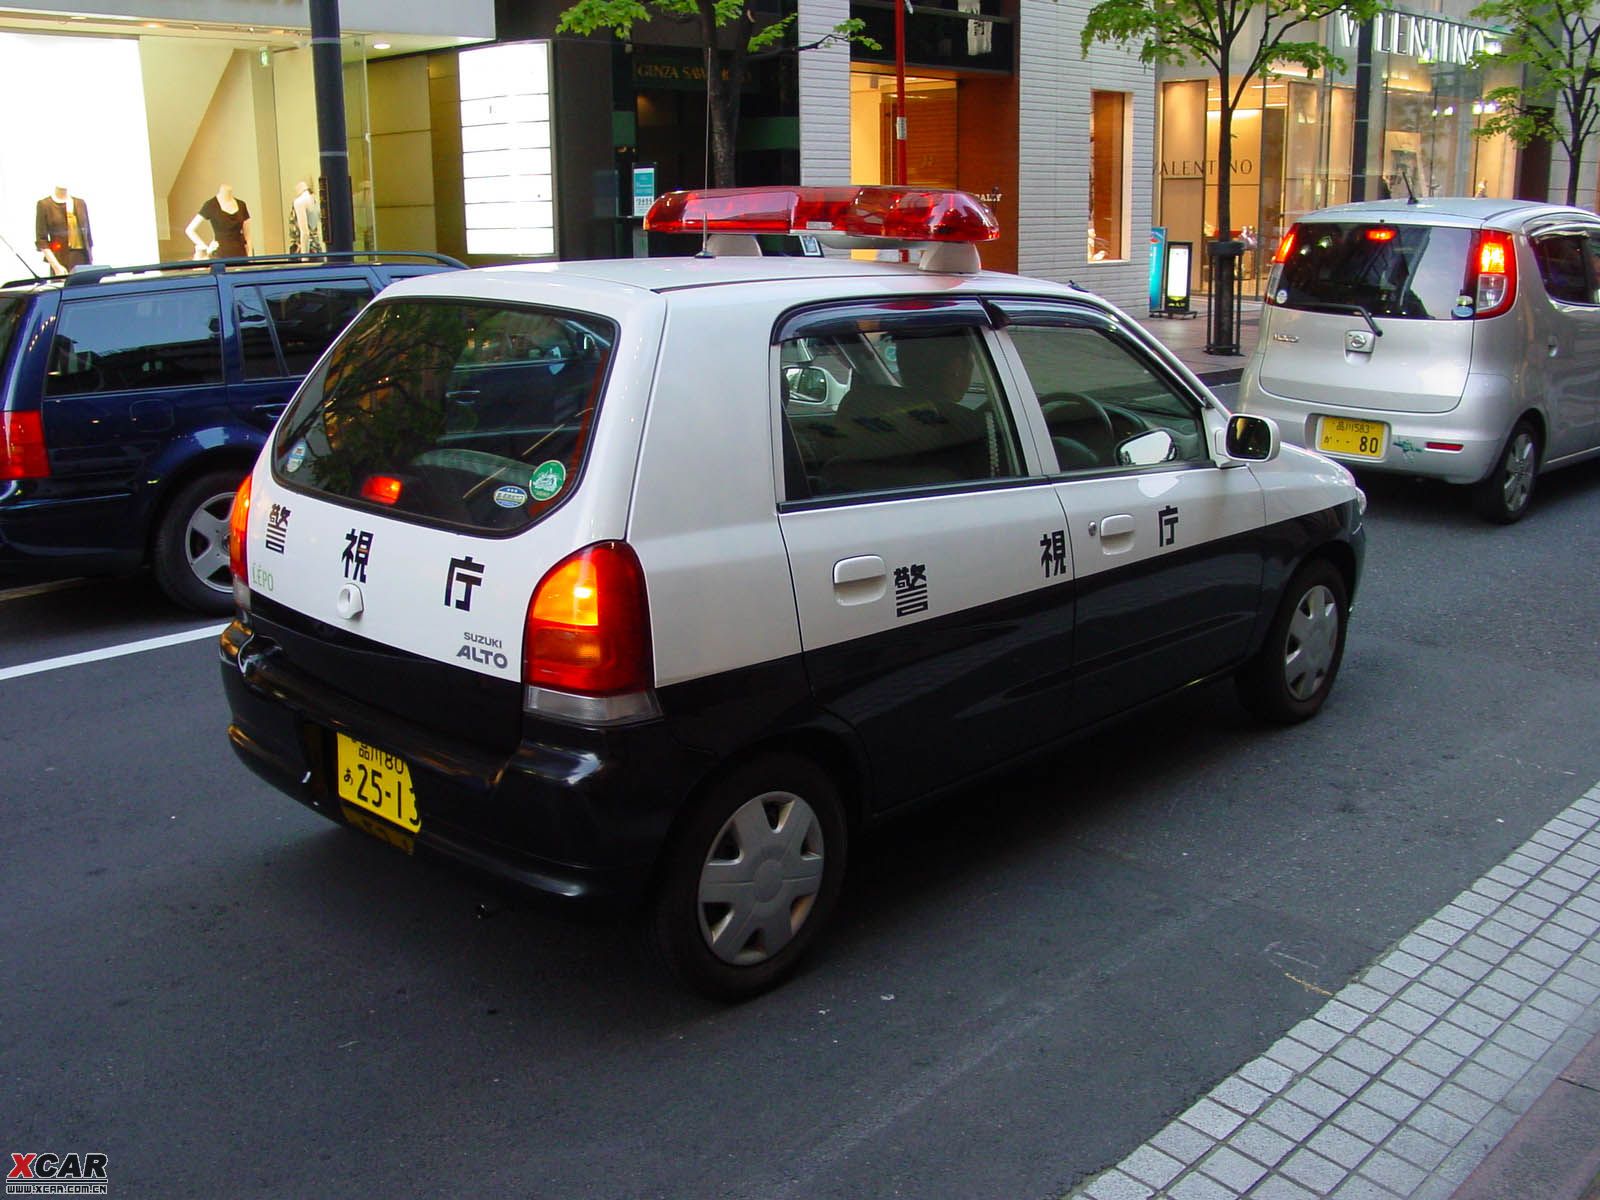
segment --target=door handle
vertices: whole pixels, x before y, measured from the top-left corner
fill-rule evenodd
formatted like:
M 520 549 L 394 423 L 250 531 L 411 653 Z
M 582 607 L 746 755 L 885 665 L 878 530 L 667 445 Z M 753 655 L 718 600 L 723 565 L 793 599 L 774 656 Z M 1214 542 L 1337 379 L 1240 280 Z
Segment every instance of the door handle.
M 1553 335 L 1547 338 L 1547 356 L 1553 359 L 1559 355 L 1559 343 L 1557 338 Z
M 836 561 L 833 567 L 832 578 L 836 600 L 844 607 L 871 603 L 881 598 L 887 592 L 887 570 L 881 556 L 863 555 Z
M 1098 535 L 1104 554 L 1117 554 L 1125 552 L 1133 547 L 1136 528 L 1136 522 L 1132 514 L 1118 514 L 1102 518 L 1098 523 Z M 1095 533 L 1095 525 L 1091 524 L 1090 534 Z

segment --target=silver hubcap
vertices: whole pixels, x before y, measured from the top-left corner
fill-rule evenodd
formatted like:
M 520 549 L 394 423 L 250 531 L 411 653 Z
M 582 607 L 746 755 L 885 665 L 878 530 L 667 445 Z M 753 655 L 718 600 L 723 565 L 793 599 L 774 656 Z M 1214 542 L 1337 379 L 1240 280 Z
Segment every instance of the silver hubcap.
M 722 827 L 700 873 L 697 907 L 702 934 L 713 953 L 723 962 L 740 966 L 756 965 L 780 952 L 796 936 L 810 914 L 823 878 L 824 850 L 822 830 L 813 809 L 801 798 L 789 792 L 770 792 L 743 803 Z
M 191 515 L 185 533 L 185 552 L 190 568 L 199 581 L 212 590 L 227 592 L 232 588 L 229 554 L 229 519 L 234 493 L 224 492 L 209 498 Z
M 1308 700 L 1322 686 L 1332 665 L 1339 631 L 1339 610 L 1333 594 L 1326 586 L 1318 585 L 1307 591 L 1298 604 L 1289 625 L 1285 662 L 1285 681 L 1291 695 L 1298 700 Z
M 1517 512 L 1527 504 L 1532 489 L 1536 465 L 1536 451 L 1533 438 L 1525 431 L 1516 435 L 1507 451 L 1502 485 L 1505 508 L 1509 512 Z

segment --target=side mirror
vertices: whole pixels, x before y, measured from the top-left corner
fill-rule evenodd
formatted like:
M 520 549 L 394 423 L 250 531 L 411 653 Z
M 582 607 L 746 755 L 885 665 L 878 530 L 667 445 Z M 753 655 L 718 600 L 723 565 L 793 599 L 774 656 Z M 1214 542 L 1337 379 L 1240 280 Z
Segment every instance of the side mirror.
M 1281 445 L 1280 432 L 1275 422 L 1269 418 L 1245 414 L 1235 414 L 1229 417 L 1225 432 L 1224 447 L 1227 456 L 1235 460 L 1255 462 L 1267 462 L 1277 458 Z
M 811 366 L 790 366 L 783 369 L 788 400 L 811 404 L 825 404 L 829 398 L 828 376 L 822 368 Z
M 1117 446 L 1117 458 L 1119 465 L 1134 466 L 1151 466 L 1170 461 L 1175 457 L 1177 449 L 1176 443 L 1169 432 L 1163 429 L 1153 429 L 1130 437 Z

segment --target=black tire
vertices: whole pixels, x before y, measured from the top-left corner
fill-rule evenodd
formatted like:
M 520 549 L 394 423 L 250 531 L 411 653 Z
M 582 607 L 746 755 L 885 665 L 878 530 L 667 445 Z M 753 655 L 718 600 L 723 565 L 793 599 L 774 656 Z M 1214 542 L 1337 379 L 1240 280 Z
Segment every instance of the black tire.
M 234 603 L 228 559 L 228 519 L 234 493 L 244 477 L 244 472 L 214 471 L 198 477 L 181 488 L 160 515 L 152 552 L 152 569 L 162 591 L 178 605 L 208 615 L 225 615 L 233 611 Z
M 1535 486 L 1542 448 L 1537 430 L 1529 420 L 1521 420 L 1514 426 L 1501 453 L 1489 475 L 1472 488 L 1474 507 L 1480 517 L 1493 523 L 1510 524 L 1520 520 L 1527 512 Z
M 789 753 L 774 753 L 741 763 L 712 784 L 670 840 L 647 916 L 646 936 L 657 955 L 682 983 L 705 996 L 722 1001 L 744 1000 L 774 987 L 792 973 L 831 915 L 841 888 L 847 853 L 846 823 L 836 787 L 828 775 L 811 761 Z
M 1349 607 L 1346 583 L 1334 564 L 1324 559 L 1316 559 L 1299 568 L 1284 591 L 1261 651 L 1235 676 L 1239 695 L 1246 708 L 1262 719 L 1285 724 L 1300 722 L 1314 715 L 1322 706 L 1335 681 L 1343 655 Z

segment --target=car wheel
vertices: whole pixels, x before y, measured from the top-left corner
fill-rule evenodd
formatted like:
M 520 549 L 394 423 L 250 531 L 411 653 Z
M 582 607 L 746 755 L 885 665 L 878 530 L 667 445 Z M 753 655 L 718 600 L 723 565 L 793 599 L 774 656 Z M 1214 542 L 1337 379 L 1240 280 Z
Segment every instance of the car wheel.
M 1314 715 L 1322 706 L 1337 676 L 1344 648 L 1348 607 L 1347 589 L 1341 573 L 1329 562 L 1320 558 L 1301 567 L 1285 589 L 1262 650 L 1236 677 L 1240 698 L 1248 709 L 1263 719 L 1284 723 L 1300 722 Z
M 152 564 L 158 584 L 170 599 L 181 606 L 206 614 L 225 615 L 234 609 L 228 540 L 229 516 L 234 495 L 244 473 L 212 472 L 195 479 L 181 489 L 161 515 L 153 549 Z
M 1539 437 L 1533 425 L 1524 419 L 1514 427 L 1500 457 L 1488 476 L 1475 487 L 1473 496 L 1475 508 L 1480 516 L 1494 523 L 1509 524 L 1519 520 L 1527 511 L 1535 485 L 1540 455 Z
M 668 967 L 688 987 L 718 1000 L 742 1000 L 771 988 L 790 975 L 831 914 L 840 890 L 846 861 L 847 833 L 838 791 L 827 774 L 810 761 L 791 754 L 771 754 L 741 764 L 711 786 L 669 843 L 649 915 L 648 930 L 653 947 Z

